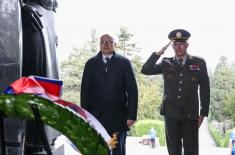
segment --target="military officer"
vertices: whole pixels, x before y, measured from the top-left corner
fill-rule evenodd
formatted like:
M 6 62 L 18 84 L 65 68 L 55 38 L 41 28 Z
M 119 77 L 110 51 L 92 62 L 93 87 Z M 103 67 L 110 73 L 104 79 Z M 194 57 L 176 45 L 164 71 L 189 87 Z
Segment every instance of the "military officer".
M 160 114 L 164 116 L 165 123 L 165 127 L 167 146 L 169 155 L 182 155 L 182 145 L 184 149 L 184 155 L 198 155 L 198 130 L 200 126 L 203 121 L 204 117 L 208 116 L 209 109 L 210 93 L 210 87 L 206 64 L 205 60 L 201 58 L 195 56 L 191 56 L 187 51 L 188 45 L 188 40 L 191 35 L 188 31 L 181 29 L 176 29 L 169 33 L 168 38 L 172 41 L 158 52 L 154 52 L 146 62 L 143 66 L 141 72 L 146 75 L 152 75 L 163 74 L 164 84 L 164 94 L 161 106 Z M 172 42 L 172 47 L 175 53 L 175 56 L 168 58 L 163 58 L 161 62 L 156 63 L 160 57 Z M 199 109 L 199 102 L 201 107 Z M 199 96 L 200 96 L 200 103 L 199 101 Z

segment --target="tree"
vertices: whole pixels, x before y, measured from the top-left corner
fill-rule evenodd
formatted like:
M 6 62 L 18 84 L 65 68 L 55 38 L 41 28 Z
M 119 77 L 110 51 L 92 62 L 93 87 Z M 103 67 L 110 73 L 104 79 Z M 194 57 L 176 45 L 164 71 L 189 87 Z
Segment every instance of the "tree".
M 234 90 L 230 93 L 228 93 L 230 94 L 226 96 L 223 102 L 225 107 L 224 107 L 223 111 L 224 111 L 225 116 L 227 116 L 227 118 L 231 119 L 233 123 L 233 127 L 235 124 L 235 90 Z
M 92 29 L 91 32 L 91 39 L 92 40 L 88 41 L 88 45 L 87 46 L 89 50 L 93 53 L 96 53 L 98 49 L 98 43 L 97 30 L 96 29 Z
M 138 118 L 139 120 L 146 119 L 161 119 L 160 115 L 159 114 L 159 109 L 161 101 L 162 93 L 162 89 L 160 88 L 163 82 L 161 78 L 158 76 L 147 76 L 143 75 L 140 71 L 143 65 L 143 63 L 138 53 L 140 49 L 141 48 L 137 47 L 137 43 L 133 41 L 134 34 L 130 33 L 126 27 L 121 27 L 120 30 L 120 34 L 118 34 L 118 36 L 117 51 L 123 55 L 130 58 L 132 63 L 133 68 L 137 80 L 139 96 Z
M 232 126 L 234 126 L 235 124 L 235 63 L 232 63 L 231 68 L 231 75 L 230 75 L 232 79 L 231 81 L 232 81 L 231 83 L 232 89 L 225 97 L 223 101 L 224 106 L 225 106 L 223 110 L 224 112 L 224 114 L 229 121 L 230 119 L 233 123 Z
M 235 63 L 232 63 L 231 68 L 234 73 L 235 73 Z
M 143 65 L 141 58 L 137 54 L 140 48 L 136 47 L 136 43 L 131 43 L 134 35 L 129 33 L 127 29 L 121 28 L 118 36 L 119 40 L 118 40 L 117 44 L 122 46 L 117 46 L 117 52 L 123 55 L 127 55 L 131 60 L 133 69 L 137 80 L 139 95 L 139 100 L 138 119 L 161 119 L 159 112 L 159 108 L 161 100 L 162 94 L 162 78 L 154 76 L 146 76 L 140 73 L 140 71 Z M 80 102 L 80 90 L 83 71 L 85 63 L 90 57 L 94 56 L 97 51 L 98 41 L 96 34 L 96 30 L 91 30 L 91 40 L 85 43 L 84 47 L 80 48 L 75 48 L 71 54 L 68 59 L 61 64 L 61 76 L 64 83 L 64 91 L 63 98 L 66 100 L 78 103 Z
M 235 89 L 235 78 L 234 74 L 228 64 L 227 59 L 226 57 L 222 56 L 219 61 L 219 62 L 216 67 L 214 74 L 211 80 L 211 102 L 210 117 L 212 120 L 216 120 L 220 122 L 225 120 L 227 118 L 222 109 L 225 107 L 225 101 L 224 103 L 225 98 L 231 91 Z
M 74 48 L 73 51 L 69 57 L 66 61 L 62 62 L 61 67 L 61 79 L 62 79 L 64 83 L 63 94 L 63 98 L 66 100 L 77 103 L 78 105 L 80 102 L 80 91 L 82 76 L 85 64 L 87 60 L 96 54 L 98 47 L 98 41 L 97 34 L 95 29 L 91 29 L 91 39 L 81 48 Z
M 117 51 L 120 51 L 125 56 L 131 56 L 140 50 L 138 49 L 140 48 L 136 47 L 136 43 L 133 43 L 131 40 L 134 35 L 131 33 L 129 33 L 127 28 L 125 27 L 121 27 L 120 30 L 120 34 L 118 34 L 118 38 Z

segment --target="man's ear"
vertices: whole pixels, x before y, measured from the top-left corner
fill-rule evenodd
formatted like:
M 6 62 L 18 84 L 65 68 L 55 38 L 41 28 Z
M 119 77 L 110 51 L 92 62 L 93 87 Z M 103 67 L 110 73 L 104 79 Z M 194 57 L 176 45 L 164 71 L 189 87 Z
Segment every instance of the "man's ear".
M 189 44 L 187 41 L 186 46 L 187 49 L 189 45 Z

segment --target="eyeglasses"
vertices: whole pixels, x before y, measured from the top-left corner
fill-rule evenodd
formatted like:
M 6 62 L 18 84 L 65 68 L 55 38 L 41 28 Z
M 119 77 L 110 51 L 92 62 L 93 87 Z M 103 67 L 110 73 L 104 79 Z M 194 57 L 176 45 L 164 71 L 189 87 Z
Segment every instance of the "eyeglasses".
M 105 43 L 109 44 L 113 44 L 113 41 L 111 40 L 107 40 L 109 41 L 100 41 L 101 44 L 107 44 Z

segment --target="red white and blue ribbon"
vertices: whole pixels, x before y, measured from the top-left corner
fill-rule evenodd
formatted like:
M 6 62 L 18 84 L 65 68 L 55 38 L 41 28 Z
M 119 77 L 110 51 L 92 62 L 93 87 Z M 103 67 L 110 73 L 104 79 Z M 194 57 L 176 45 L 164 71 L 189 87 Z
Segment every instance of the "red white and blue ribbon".
M 98 120 L 91 114 L 84 109 L 80 107 L 74 103 L 61 100 L 63 82 L 61 80 L 51 79 L 43 77 L 35 76 L 30 76 L 28 77 L 23 77 L 17 80 L 7 87 L 5 91 L 5 94 L 16 94 L 25 93 L 36 94 L 52 101 L 56 104 L 58 104 L 68 108 L 73 111 L 80 117 L 86 121 L 93 127 L 95 128 L 98 133 L 100 133 L 107 143 L 111 140 L 111 138 L 107 132 Z
M 6 94 L 12 94 L 29 93 L 36 94 L 54 101 L 60 99 L 62 94 L 62 88 L 63 82 L 60 80 L 51 79 L 37 76 L 30 76 L 28 77 L 23 77 L 17 80 L 7 87 L 5 91 Z

